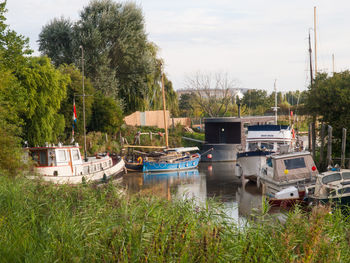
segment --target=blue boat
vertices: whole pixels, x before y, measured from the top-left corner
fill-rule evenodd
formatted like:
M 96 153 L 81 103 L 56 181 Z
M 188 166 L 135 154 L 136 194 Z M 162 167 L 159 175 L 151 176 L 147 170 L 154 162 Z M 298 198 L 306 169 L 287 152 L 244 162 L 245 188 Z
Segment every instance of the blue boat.
M 192 169 L 197 167 L 199 163 L 201 155 L 198 153 L 190 154 L 190 151 L 200 150 L 196 147 L 183 147 L 179 148 L 169 149 L 164 151 L 164 155 L 156 159 L 145 160 L 143 164 L 143 172 L 155 172 L 176 171 L 183 170 Z
M 176 171 L 154 172 L 150 173 L 144 173 L 143 178 L 145 183 L 149 181 L 158 180 L 165 180 L 171 178 L 184 178 L 197 177 L 199 176 L 199 172 L 197 168 L 195 169 L 184 170 Z

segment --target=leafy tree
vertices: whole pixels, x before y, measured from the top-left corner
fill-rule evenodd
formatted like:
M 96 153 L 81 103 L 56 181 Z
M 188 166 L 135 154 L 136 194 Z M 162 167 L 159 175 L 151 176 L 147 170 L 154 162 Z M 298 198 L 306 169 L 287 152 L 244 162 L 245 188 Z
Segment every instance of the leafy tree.
M 180 95 L 179 106 L 180 112 L 180 116 L 189 117 L 193 116 L 194 107 L 193 103 L 194 105 L 193 97 L 196 95 L 192 94 L 187 93 Z
M 52 62 L 57 66 L 64 64 L 70 64 L 74 62 L 73 51 L 73 40 L 74 36 L 73 27 L 73 23 L 68 19 L 62 17 L 58 19 L 56 17 L 48 24 L 43 27 L 38 39 L 39 46 L 39 50 L 42 54 L 46 55 L 51 58 Z
M 179 115 L 178 99 L 177 94 L 174 90 L 172 86 L 172 82 L 165 76 L 164 77 L 164 86 L 166 101 L 166 109 L 170 111 L 171 115 L 175 117 Z
M 30 145 L 42 145 L 46 142 L 52 142 L 57 141 L 57 137 L 63 133 L 64 129 L 64 117 L 57 113 L 60 108 L 62 99 L 64 99 L 66 95 L 66 87 L 69 82 L 69 78 L 60 73 L 60 71 L 54 68 L 50 61 L 47 57 L 32 57 L 27 59 L 27 62 L 21 71 L 16 72 L 16 76 L 20 83 L 26 90 L 27 104 L 27 108 L 22 114 L 23 118 L 25 121 L 25 133 L 24 137 L 27 138 Z
M 71 137 L 72 130 L 73 102 L 75 98 L 75 102 L 77 117 L 77 122 L 74 132 L 78 135 L 83 133 L 83 100 L 82 96 L 83 92 L 82 87 L 82 74 L 75 66 L 71 65 L 66 65 L 64 64 L 59 67 L 60 72 L 68 77 L 69 77 L 70 81 L 67 86 L 67 94 L 66 98 L 62 100 L 60 109 L 59 113 L 64 115 L 65 123 L 66 123 L 65 130 L 66 138 Z M 95 91 L 89 79 L 84 79 L 85 101 L 85 113 L 86 125 L 88 128 L 91 120 L 92 112 L 92 106 L 94 99 L 94 95 Z
M 116 134 L 119 129 L 123 123 L 122 110 L 121 106 L 113 99 L 109 97 L 104 96 L 101 92 L 96 93 L 93 105 L 93 111 L 90 130 L 105 132 L 112 134 Z
M 267 90 L 261 90 L 251 89 L 246 92 L 242 100 L 242 104 L 246 105 L 248 109 L 248 112 L 253 115 L 254 114 L 260 115 L 264 114 L 266 110 L 273 106 L 275 104 L 271 104 L 270 99 L 267 94 Z
M 350 106 L 350 71 L 343 71 L 345 72 L 336 73 L 331 77 L 324 73 L 319 73 L 315 81 L 316 85 L 309 87 L 308 96 L 306 103 L 306 107 L 308 110 L 309 114 L 319 116 L 320 121 L 322 121 L 332 126 L 335 137 L 341 138 L 342 128 L 350 126 L 350 115 L 348 109 Z

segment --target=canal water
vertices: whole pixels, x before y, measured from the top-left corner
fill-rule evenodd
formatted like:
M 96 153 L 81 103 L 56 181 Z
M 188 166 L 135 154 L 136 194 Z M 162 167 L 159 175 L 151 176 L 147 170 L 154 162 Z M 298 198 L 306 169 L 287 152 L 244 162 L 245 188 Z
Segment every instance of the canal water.
M 154 174 L 133 173 L 129 172 L 123 176 L 123 184 L 127 186 L 128 192 L 131 194 L 140 192 L 142 194 L 151 194 L 165 198 L 169 200 L 176 198 L 193 198 L 198 202 L 204 203 L 208 199 L 214 198 L 223 204 L 225 213 L 234 220 L 241 223 L 245 222 L 248 217 L 262 208 L 262 196 L 261 192 L 254 183 L 248 182 L 243 182 L 237 176 L 235 170 L 236 164 L 233 162 L 219 162 L 215 163 L 200 163 L 198 169 L 178 172 L 173 172 Z

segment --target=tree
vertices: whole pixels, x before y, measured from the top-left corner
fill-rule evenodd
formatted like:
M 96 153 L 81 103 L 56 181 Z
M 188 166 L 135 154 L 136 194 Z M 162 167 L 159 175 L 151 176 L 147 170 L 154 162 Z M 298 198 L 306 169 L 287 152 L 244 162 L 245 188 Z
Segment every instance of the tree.
M 56 17 L 48 24 L 43 27 L 39 35 L 39 41 L 38 39 L 39 46 L 39 50 L 42 54 L 46 55 L 51 58 L 56 67 L 62 64 L 70 64 L 74 62 L 73 51 L 73 40 L 74 36 L 73 27 L 73 23 L 68 19 L 62 17 L 58 19 Z
M 248 112 L 252 115 L 262 115 L 269 109 L 273 106 L 274 106 L 267 95 L 267 91 L 265 90 L 261 90 L 251 89 L 246 92 L 242 100 L 242 104 L 246 105 L 247 109 L 248 107 Z
M 70 81 L 67 85 L 67 96 L 62 100 L 60 109 L 59 113 L 64 115 L 65 122 L 66 124 L 65 128 L 65 132 L 66 138 L 70 138 L 72 132 L 73 99 L 75 102 L 77 117 L 77 123 L 74 130 L 75 134 L 83 134 L 83 100 L 82 93 L 83 95 L 82 84 L 82 74 L 75 66 L 71 65 L 66 65 L 64 64 L 59 67 L 60 72 L 68 77 L 69 77 Z M 92 112 L 92 103 L 93 105 L 95 91 L 89 79 L 84 79 L 85 104 L 85 113 L 86 125 L 88 128 L 91 120 Z
M 121 126 L 123 122 L 122 112 L 122 108 L 116 101 L 109 97 L 104 96 L 102 93 L 98 92 L 95 96 L 93 107 L 91 125 L 90 129 L 96 131 L 106 132 L 112 134 L 116 134 L 118 130 Z
M 20 126 L 23 125 L 23 121 L 18 114 L 26 109 L 26 96 L 24 88 L 20 86 L 19 82 L 13 73 L 20 68 L 22 68 L 26 59 L 25 55 L 31 54 L 31 50 L 28 47 L 28 39 L 18 34 L 14 31 L 10 30 L 6 22 L 5 14 L 6 12 L 6 1 L 0 3 L 0 135 L 0 169 L 2 173 L 5 172 L 12 175 L 16 175 L 16 172 L 23 167 L 22 159 L 21 138 L 22 130 Z
M 195 103 L 201 108 L 205 115 L 212 117 L 225 116 L 228 110 L 229 106 L 234 100 L 232 97 L 232 89 L 237 88 L 237 82 L 229 78 L 227 74 L 218 73 L 214 76 L 211 74 L 203 74 L 199 72 L 193 76 L 186 79 L 186 83 L 185 85 L 187 89 L 192 91 L 195 95 L 193 99 L 194 99 Z
M 66 87 L 69 82 L 69 78 L 60 73 L 60 71 L 54 68 L 50 61 L 47 57 L 32 57 L 27 59 L 27 62 L 21 71 L 16 72 L 16 76 L 22 86 L 25 88 L 27 101 L 26 102 L 27 108 L 22 114 L 23 118 L 25 121 L 25 132 L 24 136 L 28 141 L 30 145 L 42 145 L 46 142 L 56 142 L 59 136 L 63 134 L 65 124 L 64 121 L 64 116 L 58 113 L 61 105 L 61 101 L 66 97 Z

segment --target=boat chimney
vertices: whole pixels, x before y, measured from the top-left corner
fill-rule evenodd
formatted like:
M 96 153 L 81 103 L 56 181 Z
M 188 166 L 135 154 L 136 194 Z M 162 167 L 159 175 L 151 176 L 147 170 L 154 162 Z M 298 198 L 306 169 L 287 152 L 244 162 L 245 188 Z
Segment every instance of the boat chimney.
M 58 144 L 58 147 L 62 147 L 62 143 L 60 141 Z
M 238 105 L 238 118 L 241 118 L 241 104 L 240 103 L 236 104 Z

